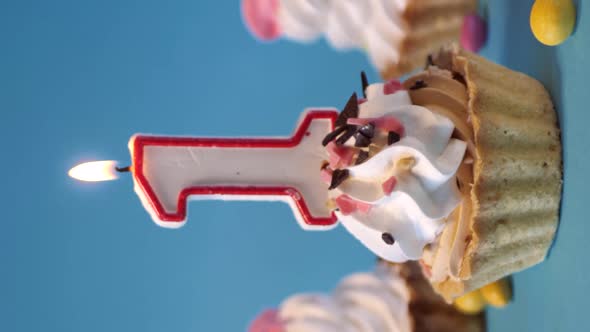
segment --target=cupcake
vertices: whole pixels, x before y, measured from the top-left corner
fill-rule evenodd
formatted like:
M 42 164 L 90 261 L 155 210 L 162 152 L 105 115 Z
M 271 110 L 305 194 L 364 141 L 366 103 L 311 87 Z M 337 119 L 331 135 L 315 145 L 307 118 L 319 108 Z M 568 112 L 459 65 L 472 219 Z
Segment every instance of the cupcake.
M 375 67 L 385 79 L 399 76 L 418 68 L 423 65 L 422 59 L 446 43 L 459 40 L 465 15 L 476 11 L 477 0 L 445 0 L 441 1 L 423 0 L 369 0 L 365 1 L 349 0 L 243 0 L 242 7 L 244 20 L 251 33 L 263 40 L 270 40 L 282 37 L 301 42 L 310 42 L 322 36 L 336 49 L 364 49 Z
M 391 331 L 408 332 L 413 331 L 434 332 L 455 331 L 453 332 L 485 331 L 485 318 L 483 313 L 475 315 L 465 315 L 444 302 L 432 289 L 422 275 L 418 265 L 412 262 L 404 264 L 396 264 L 380 263 L 373 272 L 352 274 L 341 281 L 332 294 L 297 294 L 286 299 L 277 310 L 270 310 L 261 314 L 250 326 L 249 332 L 331 332 Z
M 556 115 L 549 94 L 538 81 L 521 73 L 513 71 L 450 45 L 429 58 L 427 69 L 407 79 L 403 84 L 394 80 L 386 83 L 369 85 L 363 79 L 363 89 L 367 99 L 352 96 L 337 120 L 337 129 L 323 140 L 330 158 L 321 168 L 331 190 L 331 203 L 340 222 L 367 247 L 380 257 L 391 262 L 419 260 L 433 287 L 448 301 L 513 273 L 535 265 L 545 259 L 557 229 L 562 177 L 561 144 Z

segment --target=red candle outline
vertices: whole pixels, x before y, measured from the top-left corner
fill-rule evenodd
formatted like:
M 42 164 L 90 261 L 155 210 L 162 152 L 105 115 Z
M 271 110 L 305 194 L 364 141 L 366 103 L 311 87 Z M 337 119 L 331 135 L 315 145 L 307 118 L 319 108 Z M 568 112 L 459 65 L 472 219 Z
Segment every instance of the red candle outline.
M 181 223 L 186 220 L 187 212 L 187 199 L 192 195 L 244 195 L 267 196 L 290 196 L 306 224 L 310 226 L 315 226 L 324 228 L 335 224 L 338 220 L 333 212 L 330 217 L 314 217 L 310 212 L 303 196 L 295 187 L 285 186 L 272 187 L 266 186 L 199 186 L 184 188 L 179 194 L 176 211 L 172 213 L 167 212 L 160 201 L 143 173 L 143 165 L 144 147 L 149 146 L 178 146 L 197 147 L 242 148 L 292 148 L 298 146 L 306 134 L 311 123 L 316 119 L 329 119 L 331 123 L 331 129 L 333 131 L 338 114 L 337 110 L 312 110 L 306 112 L 303 118 L 295 130 L 293 136 L 286 138 L 211 138 L 189 137 L 176 137 L 141 135 L 134 136 L 132 161 L 134 170 L 133 175 L 137 183 L 143 191 L 159 220 L 168 223 Z

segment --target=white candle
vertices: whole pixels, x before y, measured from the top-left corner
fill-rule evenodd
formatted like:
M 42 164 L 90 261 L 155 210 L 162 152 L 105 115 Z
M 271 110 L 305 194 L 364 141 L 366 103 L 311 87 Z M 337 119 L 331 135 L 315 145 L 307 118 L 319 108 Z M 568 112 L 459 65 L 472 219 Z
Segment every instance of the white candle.
M 328 185 L 320 179 L 320 168 L 323 160 L 329 159 L 321 143 L 324 137 L 334 129 L 334 123 L 338 114 L 336 110 L 312 110 L 304 113 L 292 137 L 283 138 L 209 138 L 136 135 L 131 138 L 129 145 L 132 161 L 131 169 L 136 191 L 145 208 L 159 226 L 171 228 L 181 227 L 187 220 L 187 200 L 194 199 L 249 200 L 283 201 L 289 203 L 300 225 L 306 229 L 325 229 L 335 226 L 337 221 L 328 205 Z

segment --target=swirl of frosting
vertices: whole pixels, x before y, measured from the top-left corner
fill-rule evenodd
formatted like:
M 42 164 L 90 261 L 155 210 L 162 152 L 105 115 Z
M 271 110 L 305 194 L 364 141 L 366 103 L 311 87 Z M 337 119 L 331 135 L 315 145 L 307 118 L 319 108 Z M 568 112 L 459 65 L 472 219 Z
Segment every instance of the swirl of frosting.
M 412 103 L 424 106 L 452 120 L 455 125 L 454 135 L 467 142 L 467 150 L 464 159 L 457 172 L 456 177 L 463 197 L 469 197 L 473 180 L 473 157 L 475 153 L 472 126 L 468 117 L 467 102 L 468 98 L 466 88 L 457 75 L 446 70 L 431 66 L 426 70 L 409 78 L 404 84 L 410 87 L 418 81 L 423 81 L 426 87 L 422 89 L 411 91 Z M 459 279 L 459 272 L 465 249 L 465 240 L 469 233 L 469 220 L 472 209 L 471 199 L 464 199 L 447 219 L 443 232 L 433 244 L 426 248 L 421 260 L 422 265 L 432 282 L 441 282 L 448 278 Z
M 245 21 L 251 31 L 258 37 L 265 40 L 273 39 L 282 35 L 290 39 L 305 42 L 315 40 L 323 34 L 329 43 L 334 47 L 339 49 L 356 48 L 366 49 L 373 64 L 378 68 L 384 68 L 387 64 L 397 60 L 399 56 L 398 44 L 406 33 L 407 27 L 401 16 L 407 5 L 407 0 L 269 0 L 243 0 L 243 9 Z
M 403 332 L 410 331 L 409 304 L 410 294 L 405 282 L 399 275 L 381 267 L 374 272 L 370 273 L 358 273 L 345 278 L 331 295 L 319 294 L 300 294 L 292 296 L 283 302 L 279 309 L 278 315 L 284 326 L 283 332 L 378 332 L 382 331 Z
M 322 33 L 334 48 L 343 48 L 364 47 L 366 26 L 372 16 L 371 3 L 367 1 L 347 0 L 281 0 L 277 18 L 283 35 L 291 39 L 302 41 L 309 41 L 318 38 Z
M 424 107 L 412 104 L 408 91 L 400 90 L 392 94 L 385 93 L 387 89 L 383 84 L 372 84 L 367 89 L 367 100 L 359 106 L 359 118 L 376 118 L 386 116 L 395 117 L 404 127 L 404 136 L 396 142 L 381 148 L 369 159 L 357 165 L 346 167 L 348 178 L 333 191 L 335 198 L 344 195 L 364 208 L 347 210 L 342 208 L 335 214 L 345 227 L 366 246 L 383 259 L 394 262 L 419 259 L 426 245 L 434 242 L 443 229 L 446 219 L 462 200 L 456 182 L 456 173 L 463 160 L 466 149 L 466 142 L 451 137 L 455 128 L 451 120 Z M 389 179 L 394 179 L 394 185 L 387 190 L 385 185 Z M 392 237 L 388 242 L 383 238 L 383 233 Z
M 301 0 L 297 1 L 281 0 L 278 12 L 278 19 L 283 35 L 291 39 L 302 41 L 310 41 L 319 37 L 325 28 L 323 26 L 326 19 L 323 15 L 330 10 L 331 0 Z

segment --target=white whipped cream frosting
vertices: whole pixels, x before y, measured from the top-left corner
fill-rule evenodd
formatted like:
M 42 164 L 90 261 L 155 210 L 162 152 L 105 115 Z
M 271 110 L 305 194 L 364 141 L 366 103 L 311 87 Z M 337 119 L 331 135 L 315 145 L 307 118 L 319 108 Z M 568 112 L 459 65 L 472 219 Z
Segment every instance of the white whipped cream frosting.
M 321 294 L 300 294 L 292 296 L 283 302 L 279 309 L 279 316 L 284 323 L 286 332 L 381 332 L 385 331 L 396 332 L 410 332 L 409 303 L 410 294 L 405 281 L 396 273 L 384 266 L 379 266 L 375 272 L 353 274 L 342 281 L 331 295 Z
M 402 21 L 400 13 L 406 8 L 408 0 L 280 0 L 280 7 L 278 17 L 283 35 L 288 38 L 299 41 L 306 42 L 316 39 L 323 35 L 333 47 L 340 49 L 359 48 L 366 49 L 373 64 L 378 68 L 384 68 L 388 63 L 396 62 L 399 57 L 396 41 L 400 41 L 405 34 L 405 27 Z
M 387 95 L 383 93 L 383 84 L 372 84 L 367 89 L 367 101 L 360 105 L 359 118 L 372 118 L 388 115 L 394 116 L 404 125 L 405 134 L 399 141 L 385 148 L 363 163 L 348 167 L 350 178 L 333 191 L 335 196 L 345 194 L 355 199 L 373 205 L 368 213 L 357 211 L 345 216 L 337 210 L 336 215 L 344 227 L 379 257 L 392 262 L 401 262 L 420 259 L 426 245 L 435 241 L 445 225 L 445 219 L 460 204 L 461 197 L 456 184 L 456 172 L 463 159 L 466 148 L 466 142 L 451 137 L 454 127 L 452 121 L 421 106 L 413 105 L 406 89 Z M 384 194 L 381 184 L 391 176 L 396 176 L 397 183 L 391 194 Z M 409 170 L 398 168 L 397 161 L 408 157 L 415 158 L 414 166 Z M 382 233 L 390 233 L 396 241 L 393 245 L 387 244 L 382 240 Z

